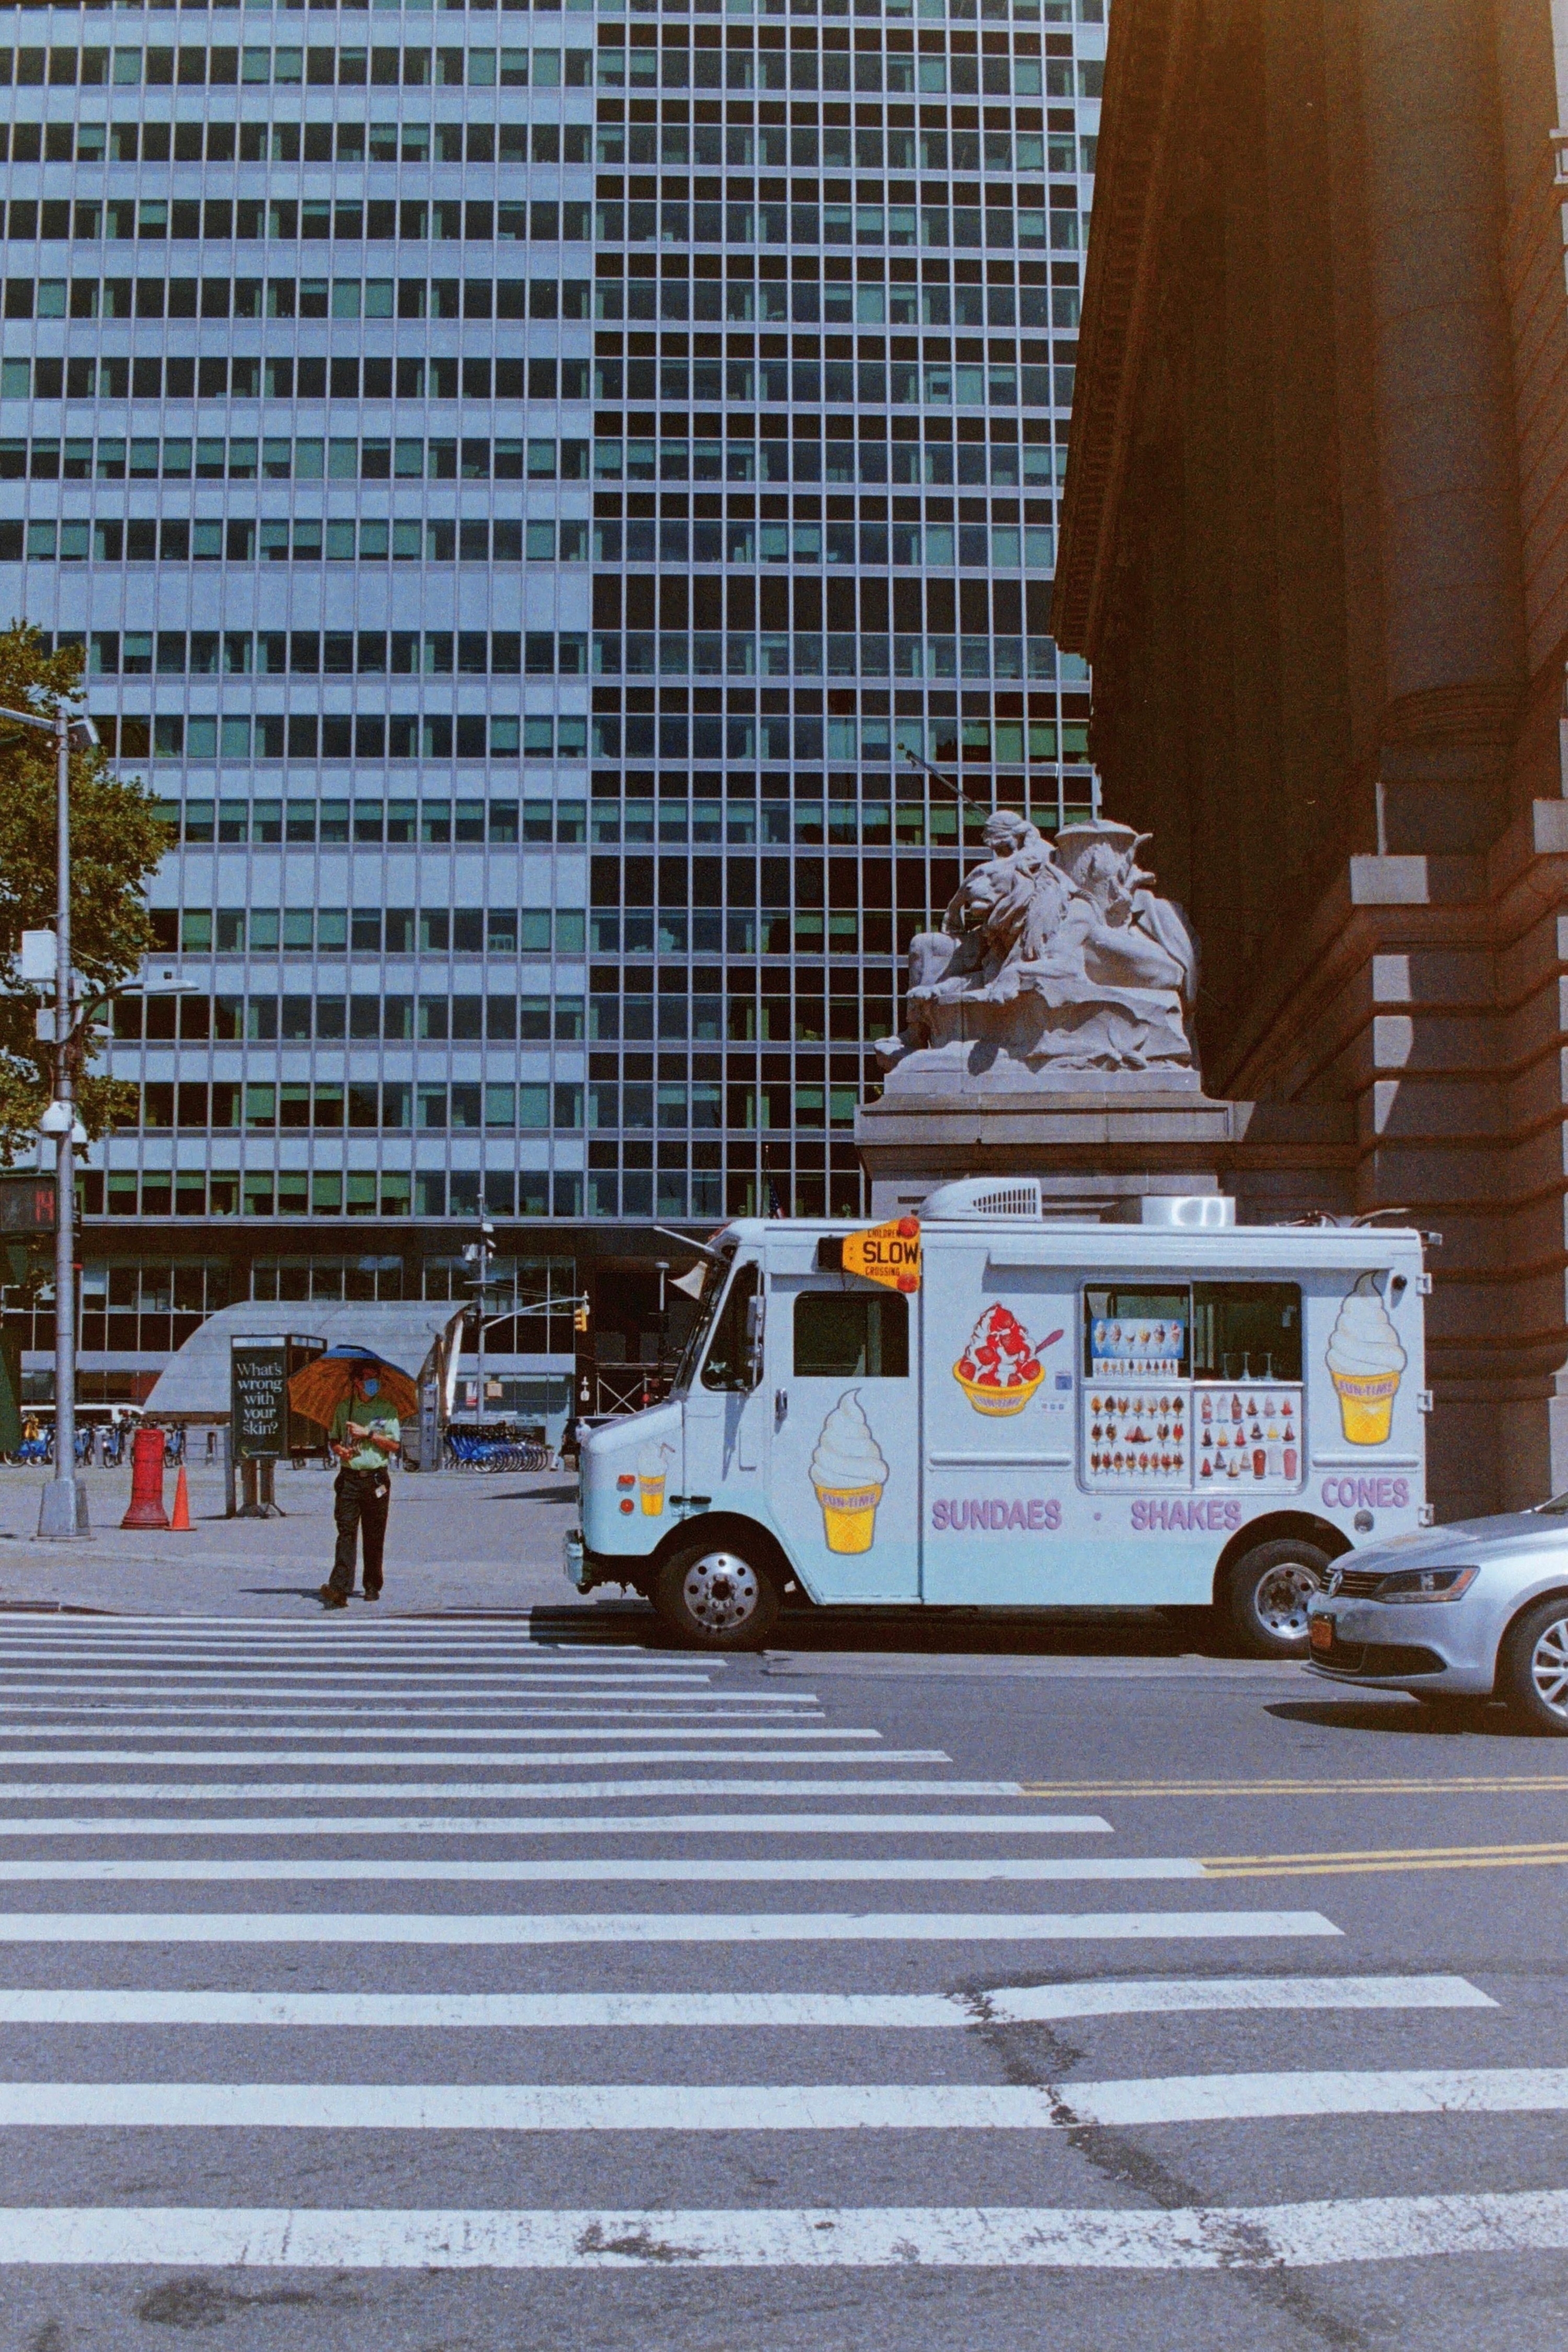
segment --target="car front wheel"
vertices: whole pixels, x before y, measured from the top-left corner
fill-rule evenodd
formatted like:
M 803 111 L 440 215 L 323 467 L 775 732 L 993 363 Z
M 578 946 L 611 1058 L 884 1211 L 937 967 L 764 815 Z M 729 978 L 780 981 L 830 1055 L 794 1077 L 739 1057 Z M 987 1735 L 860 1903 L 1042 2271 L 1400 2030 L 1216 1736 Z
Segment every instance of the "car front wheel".
M 668 1628 L 689 1645 L 719 1650 L 755 1649 L 763 1646 L 776 1621 L 780 1604 L 776 1585 L 771 1575 L 733 1548 L 710 1543 L 682 1547 L 665 1562 L 655 1581 L 651 1596 L 655 1609 Z
M 1498 1690 L 1521 1725 L 1550 1736 L 1568 1737 L 1568 1600 L 1559 1598 L 1540 1602 L 1518 1620 L 1506 1635 L 1499 1663 Z
M 1304 1660 L 1309 1654 L 1309 1609 L 1312 1597 L 1324 1587 L 1329 1566 L 1328 1555 L 1315 1545 L 1295 1538 L 1278 1538 L 1256 1546 L 1233 1564 L 1228 1580 L 1228 1615 L 1239 1644 L 1252 1656 Z

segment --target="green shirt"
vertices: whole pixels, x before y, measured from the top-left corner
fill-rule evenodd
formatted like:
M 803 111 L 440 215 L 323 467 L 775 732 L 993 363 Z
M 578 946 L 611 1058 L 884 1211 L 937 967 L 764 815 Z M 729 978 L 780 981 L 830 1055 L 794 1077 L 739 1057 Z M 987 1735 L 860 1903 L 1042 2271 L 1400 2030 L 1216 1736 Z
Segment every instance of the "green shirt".
M 356 1441 L 349 1439 L 346 1427 L 351 1419 L 363 1427 L 380 1430 L 390 1438 L 400 1441 L 400 1422 L 395 1408 L 382 1396 L 363 1400 L 352 1394 L 335 1407 L 328 1433 L 333 1444 L 354 1444 L 346 1466 L 358 1470 L 384 1469 L 390 1458 L 366 1437 Z

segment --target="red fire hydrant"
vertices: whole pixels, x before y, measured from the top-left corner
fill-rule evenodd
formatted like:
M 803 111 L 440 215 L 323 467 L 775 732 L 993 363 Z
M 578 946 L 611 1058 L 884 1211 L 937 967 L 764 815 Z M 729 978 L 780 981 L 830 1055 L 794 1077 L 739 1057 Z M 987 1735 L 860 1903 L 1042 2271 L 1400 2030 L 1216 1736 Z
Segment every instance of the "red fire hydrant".
M 162 1429 L 143 1426 L 135 1432 L 132 1442 L 132 1486 L 130 1506 L 121 1524 L 122 1528 L 165 1529 L 170 1526 L 163 1499 L 165 1444 L 165 1433 Z

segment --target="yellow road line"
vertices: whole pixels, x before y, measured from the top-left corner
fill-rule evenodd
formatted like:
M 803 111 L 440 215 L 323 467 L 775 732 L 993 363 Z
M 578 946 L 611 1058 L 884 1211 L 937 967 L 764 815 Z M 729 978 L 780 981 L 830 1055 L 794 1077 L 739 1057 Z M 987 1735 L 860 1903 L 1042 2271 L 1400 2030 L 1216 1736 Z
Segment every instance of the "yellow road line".
M 1328 1793 L 1375 1794 L 1506 1793 L 1568 1794 L 1568 1776 L 1489 1775 L 1405 1778 L 1223 1780 L 1098 1780 L 1067 1781 L 1025 1780 L 1019 1783 L 1020 1792 L 1027 1796 L 1078 1797 L 1318 1795 Z
M 1204 1858 L 1202 1866 L 1207 1878 L 1223 1878 L 1283 1875 L 1352 1874 L 1408 1871 L 1568 1865 L 1568 1842 L 1557 1841 L 1526 1844 L 1358 1850 L 1274 1855 L 1243 1855 Z

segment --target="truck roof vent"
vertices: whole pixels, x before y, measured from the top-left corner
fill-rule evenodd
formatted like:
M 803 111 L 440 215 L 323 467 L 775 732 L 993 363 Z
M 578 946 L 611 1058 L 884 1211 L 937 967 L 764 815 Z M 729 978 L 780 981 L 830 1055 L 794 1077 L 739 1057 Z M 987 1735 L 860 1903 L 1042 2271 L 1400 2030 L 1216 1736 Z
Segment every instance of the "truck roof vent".
M 1016 1217 L 1039 1221 L 1044 1214 L 1039 1181 L 1030 1179 L 1006 1181 L 970 1179 L 938 1187 L 921 1205 L 919 1213 L 923 1221 L 966 1217 Z

